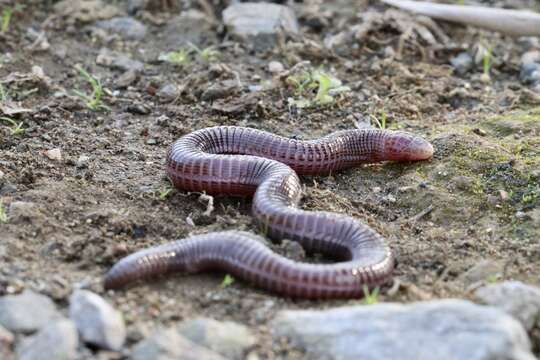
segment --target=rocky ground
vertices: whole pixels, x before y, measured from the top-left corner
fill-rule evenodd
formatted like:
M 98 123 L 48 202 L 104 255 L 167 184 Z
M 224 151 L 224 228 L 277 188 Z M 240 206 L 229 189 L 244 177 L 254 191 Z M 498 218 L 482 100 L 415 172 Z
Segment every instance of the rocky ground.
M 540 350 L 540 39 L 516 38 L 420 17 L 382 5 L 377 1 L 302 1 L 281 5 L 265 3 L 242 5 L 219 1 L 18 1 L 0 0 L 0 311 L 0 358 L 46 359 L 383 359 L 534 359 Z M 212 125 L 245 125 L 303 139 L 315 138 L 339 129 L 369 126 L 408 130 L 431 140 L 436 151 L 432 161 L 412 164 L 374 164 L 326 177 L 306 177 L 302 208 L 341 212 L 364 221 L 386 237 L 399 258 L 393 283 L 362 299 L 343 301 L 300 301 L 276 297 L 224 274 L 179 275 L 117 291 L 103 291 L 102 277 L 114 262 L 135 250 L 194 234 L 226 229 L 258 231 L 251 221 L 249 199 L 207 196 L 174 191 L 164 176 L 164 160 L 168 144 L 189 131 Z M 311 261 L 295 243 L 271 244 L 274 251 L 299 260 Z M 489 6 L 537 9 L 537 1 L 478 1 Z

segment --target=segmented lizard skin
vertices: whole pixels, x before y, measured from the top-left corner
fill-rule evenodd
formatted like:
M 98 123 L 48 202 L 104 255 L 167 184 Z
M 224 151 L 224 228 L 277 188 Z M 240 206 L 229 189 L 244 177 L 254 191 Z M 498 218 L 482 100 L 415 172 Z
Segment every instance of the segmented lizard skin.
M 339 262 L 329 264 L 316 264 L 296 262 L 273 252 L 252 234 L 235 231 L 218 232 L 193 236 L 167 244 L 139 251 L 124 258 L 114 265 L 105 277 L 105 287 L 111 289 L 118 288 L 134 281 L 172 272 L 193 273 L 208 270 L 219 269 L 264 289 L 291 297 L 318 299 L 361 297 L 364 285 L 372 288 L 386 282 L 391 276 L 394 265 L 394 256 L 383 238 L 372 229 L 351 217 L 328 212 L 302 210 L 297 207 L 301 196 L 301 183 L 298 175 L 321 175 L 372 162 L 387 161 L 412 161 L 430 159 L 433 153 L 432 145 L 420 137 L 404 132 L 368 129 L 339 131 L 317 140 L 306 141 L 291 139 L 251 128 L 224 126 L 199 130 L 182 137 L 173 144 L 167 155 L 167 175 L 177 189 L 215 194 L 254 196 L 252 210 L 255 219 L 267 235 L 275 240 L 285 238 L 299 242 L 308 253 L 319 252 L 328 255 Z

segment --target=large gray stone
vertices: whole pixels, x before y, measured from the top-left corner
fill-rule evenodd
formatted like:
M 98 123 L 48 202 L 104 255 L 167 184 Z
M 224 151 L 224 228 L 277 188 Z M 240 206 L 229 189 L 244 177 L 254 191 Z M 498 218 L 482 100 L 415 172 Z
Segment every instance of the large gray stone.
M 44 359 L 51 360 L 66 360 L 75 359 L 77 354 L 78 338 L 78 334 L 75 325 L 71 320 L 63 319 L 52 323 L 42 328 L 36 335 L 24 340 L 17 349 L 17 355 L 19 360 L 40 360 Z
M 196 343 L 221 354 L 230 359 L 243 359 L 245 355 L 256 343 L 256 337 L 244 326 L 231 321 L 221 322 L 207 318 L 199 318 L 182 322 L 179 326 L 179 333 L 195 343 Z
M 96 23 L 96 27 L 100 28 L 112 33 L 120 35 L 123 39 L 128 40 L 141 40 L 145 37 L 147 30 L 146 26 L 142 23 L 134 18 L 128 17 L 116 17 L 114 18 L 100 21 Z
M 214 352 L 204 348 L 188 340 L 180 335 L 176 329 L 164 329 L 158 331 L 153 335 L 137 344 L 133 349 L 131 359 L 134 360 L 198 360 L 202 359 L 209 360 L 226 360 L 221 356 Z
M 11 331 L 18 332 L 32 332 L 39 329 L 53 319 L 60 318 L 60 314 L 57 310 L 53 301 L 46 296 L 34 292 L 30 290 L 26 290 L 18 295 L 8 295 L 0 298 L 0 324 Z
M 85 290 L 76 290 L 70 298 L 70 306 L 69 310 L 70 318 L 74 321 L 83 340 L 88 343 L 98 346 L 105 349 L 115 350 L 119 350 L 125 341 L 126 333 L 125 325 L 121 314 L 110 305 L 100 296 L 92 292 Z
M 501 283 L 491 284 L 477 289 L 474 294 L 477 299 L 486 304 L 499 308 L 520 321 L 527 330 L 531 330 L 536 325 L 540 326 L 540 288 L 530 286 L 518 281 L 506 281 Z
M 232 35 L 242 39 L 251 39 L 255 47 L 262 49 L 268 48 L 274 45 L 277 34 L 282 31 L 286 33 L 296 34 L 300 32 L 296 17 L 292 9 L 286 6 L 268 3 L 234 3 L 223 11 L 223 21 L 229 31 Z
M 305 349 L 309 359 L 348 359 L 377 360 L 382 359 L 419 360 L 423 359 L 468 360 L 531 360 L 535 359 L 530 350 L 530 343 L 525 331 L 519 322 L 496 308 L 478 305 L 462 300 L 443 300 L 408 304 L 385 304 L 345 307 L 324 311 L 281 311 L 272 323 L 273 334 L 276 339 L 286 336 L 294 346 Z

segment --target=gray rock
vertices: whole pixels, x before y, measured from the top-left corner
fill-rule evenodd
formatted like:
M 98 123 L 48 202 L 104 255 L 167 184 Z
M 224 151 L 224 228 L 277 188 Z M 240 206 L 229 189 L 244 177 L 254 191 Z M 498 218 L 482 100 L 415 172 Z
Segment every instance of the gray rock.
M 532 50 L 534 51 L 529 51 L 524 53 L 521 57 L 521 63 L 522 65 L 530 63 L 540 63 L 540 51 L 536 50 Z
M 168 329 L 166 330 L 160 330 L 150 337 L 138 343 L 133 349 L 131 356 L 132 360 L 197 360 L 201 359 L 210 360 L 225 360 L 221 355 L 197 345 L 183 337 L 174 329 Z
M 166 102 L 170 102 L 174 100 L 178 97 L 178 88 L 175 84 L 169 83 L 163 86 L 158 90 L 156 94 L 160 101 L 165 103 Z
M 499 308 L 520 321 L 527 330 L 531 330 L 536 325 L 540 326 L 540 288 L 530 286 L 518 281 L 506 281 L 501 283 L 491 284 L 477 289 L 474 294 L 478 300 L 486 304 Z
M 251 39 L 255 47 L 260 49 L 267 48 L 275 44 L 276 36 L 281 30 L 286 33 L 299 34 L 299 27 L 296 17 L 292 9 L 283 5 L 267 3 L 234 3 L 223 10 L 223 21 L 231 34 L 242 39 Z
M 234 80 L 223 80 L 225 81 L 218 82 L 211 85 L 201 94 L 201 99 L 205 101 L 210 101 L 231 96 L 240 92 L 242 89 L 238 81 Z
M 77 354 L 78 336 L 75 325 L 71 320 L 63 319 L 49 324 L 41 329 L 36 335 L 24 340 L 17 349 L 17 355 L 19 360 L 39 360 L 43 359 L 52 360 L 64 360 L 75 359 Z
M 268 71 L 273 74 L 278 74 L 284 71 L 285 70 L 284 66 L 281 62 L 277 61 L 270 61 L 268 64 Z
M 406 305 L 400 304 L 383 304 L 345 307 L 322 311 L 281 311 L 272 323 L 273 334 L 276 339 L 288 337 L 293 345 L 305 349 L 308 359 L 360 359 L 364 360 L 387 359 L 414 360 L 418 359 L 473 360 L 531 360 L 535 358 L 530 351 L 530 343 L 526 333 L 521 324 L 503 312 L 495 308 L 473 304 L 465 300 L 447 300 L 415 303 Z
M 147 5 L 148 0 L 128 0 L 127 3 L 127 8 L 128 14 L 133 15 L 135 15 L 139 10 L 143 10 Z
M 450 63 L 454 68 L 457 74 L 462 75 L 466 74 L 468 72 L 472 69 L 473 65 L 473 59 L 471 55 L 467 52 L 462 52 L 455 57 L 451 59 L 450 58 Z
M 136 82 L 138 78 L 138 71 L 134 70 L 128 70 L 121 75 L 117 78 L 114 84 L 116 88 L 126 88 Z
M 13 332 L 32 332 L 37 330 L 49 322 L 54 319 L 60 318 L 60 314 L 57 310 L 55 305 L 51 299 L 46 296 L 34 292 L 30 290 L 26 290 L 18 295 L 8 295 L 0 298 L 0 325 Z
M 531 84 L 536 84 L 540 83 L 540 63 L 526 63 L 521 66 L 520 77 L 521 82 L 528 85 Z
M 96 59 L 96 63 L 113 69 L 118 69 L 124 71 L 128 71 L 139 72 L 144 69 L 144 65 L 141 61 L 131 59 L 128 55 L 121 53 L 116 52 L 103 48 L 98 55 Z
M 17 188 L 14 184 L 6 183 L 0 187 L 0 195 L 3 195 L 12 194 L 16 192 L 17 192 Z
M 92 292 L 85 290 L 75 290 L 70 299 L 70 304 L 69 313 L 71 318 L 75 323 L 82 338 L 85 342 L 110 350 L 119 350 L 125 341 L 126 333 L 125 325 L 121 314 L 110 305 L 100 296 Z
M 195 343 L 196 343 L 212 350 L 230 359 L 243 359 L 245 355 L 256 343 L 256 339 L 246 326 L 232 322 L 221 322 L 207 318 L 199 318 L 182 322 L 179 326 L 179 333 Z
M 111 33 L 115 33 L 119 35 L 126 40 L 141 40 L 145 37 L 147 29 L 145 25 L 137 20 L 133 18 L 129 17 L 117 17 L 110 19 L 96 22 L 96 27 L 107 31 Z
M 192 9 L 185 11 L 168 21 L 166 26 L 162 32 L 163 39 L 159 42 L 162 49 L 177 49 L 189 43 L 192 43 L 199 46 L 202 44 L 213 43 L 217 41 L 214 26 L 205 13 Z

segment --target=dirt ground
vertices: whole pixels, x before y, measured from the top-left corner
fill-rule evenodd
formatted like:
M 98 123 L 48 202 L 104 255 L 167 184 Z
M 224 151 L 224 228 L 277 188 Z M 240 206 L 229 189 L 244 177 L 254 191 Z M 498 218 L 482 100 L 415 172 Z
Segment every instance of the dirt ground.
M 9 121 L 0 121 L 0 198 L 8 218 L 0 227 L 0 296 L 31 287 L 54 298 L 64 309 L 73 288 L 83 286 L 104 295 L 124 314 L 129 330 L 128 341 L 131 345 L 158 327 L 196 316 L 238 321 L 251 327 L 261 339 L 255 353 L 264 359 L 283 358 L 286 349 L 270 340 L 267 324 L 278 309 L 321 308 L 360 303 L 362 299 L 343 301 L 297 301 L 277 297 L 238 281 L 223 287 L 224 274 L 178 275 L 114 292 L 104 292 L 101 282 L 105 273 L 116 260 L 138 249 L 199 233 L 233 228 L 257 232 L 250 215 L 250 199 L 216 197 L 210 215 L 204 197 L 172 190 L 163 172 L 167 147 L 178 137 L 201 127 L 220 125 L 244 125 L 306 140 L 385 117 L 387 128 L 410 131 L 428 138 L 436 148 L 433 160 L 421 163 L 368 165 L 326 177 L 306 177 L 303 208 L 341 212 L 362 220 L 385 236 L 399 258 L 394 283 L 382 289 L 379 301 L 407 302 L 444 297 L 468 298 L 475 282 L 515 279 L 540 286 L 540 95 L 519 82 L 520 56 L 540 46 L 534 39 L 517 39 L 445 23 L 431 24 L 403 13 L 399 16 L 376 2 L 342 0 L 321 5 L 312 1 L 294 4 L 303 35 L 279 38 L 275 47 L 262 51 L 228 36 L 219 20 L 222 3 L 213 8 L 218 20 L 173 29 L 179 10 L 199 9 L 188 1 L 167 12 L 155 8 L 136 15 L 149 29 L 143 41 L 128 41 L 91 29 L 95 21 L 60 15 L 52 2 L 28 1 L 13 15 L 7 32 L 0 35 L 0 80 L 8 103 L 18 111 L 8 116 L 25 130 L 17 135 Z M 286 75 L 269 73 L 269 62 L 280 61 L 287 71 L 300 61 L 310 61 L 308 68 L 323 69 L 352 89 L 325 105 L 297 108 L 287 100 L 297 96 Z M 175 44 L 192 40 L 201 49 L 213 46 L 219 52 L 213 60 L 190 55 L 190 61 L 181 66 L 157 61 L 160 53 L 179 49 Z M 95 62 L 103 48 L 123 53 L 145 64 L 126 87 L 123 83 L 130 74 Z M 92 92 L 76 66 L 80 66 L 100 80 L 105 90 L 102 102 L 108 109 L 89 110 L 74 91 Z M 332 51 L 323 47 L 324 40 L 364 22 L 367 11 L 381 15 L 366 32 L 347 39 Z M 459 75 L 448 62 L 463 50 L 473 54 L 481 46 L 492 50 L 486 70 L 485 53 L 469 72 Z M 225 84 L 238 78 L 244 86 L 209 98 L 208 87 Z M 158 88 L 175 83 L 180 94 L 170 101 L 157 96 Z M 304 257 L 288 242 L 272 245 L 274 251 Z M 506 1 L 513 6 L 534 7 L 535 1 Z M 111 5 L 123 11 L 126 3 L 118 1 Z M 47 45 L 37 36 L 44 29 Z

